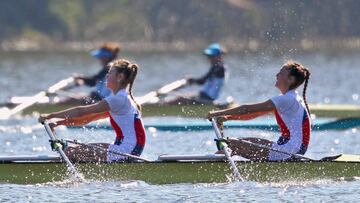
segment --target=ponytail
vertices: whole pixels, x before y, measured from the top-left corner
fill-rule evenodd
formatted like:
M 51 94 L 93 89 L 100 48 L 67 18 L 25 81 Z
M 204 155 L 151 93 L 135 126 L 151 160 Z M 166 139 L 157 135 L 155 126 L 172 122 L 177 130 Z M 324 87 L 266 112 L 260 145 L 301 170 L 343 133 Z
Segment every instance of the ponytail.
M 133 84 L 137 75 L 138 70 L 138 66 L 135 64 L 129 64 L 129 67 L 131 71 L 131 74 L 129 76 L 129 94 L 132 100 L 133 100 L 137 107 L 138 111 L 141 111 L 141 107 L 135 100 L 132 92 Z
M 304 83 L 303 93 L 303 97 L 306 108 L 310 116 L 310 112 L 307 101 L 306 94 L 308 83 L 310 76 L 310 71 L 302 65 L 301 64 L 294 61 L 289 61 L 283 66 L 289 68 L 290 72 L 290 76 L 294 76 L 295 78 L 296 79 L 294 84 L 290 85 L 289 90 L 294 89 L 298 87 L 303 83 Z
M 306 74 L 304 84 L 303 93 L 303 97 L 305 105 L 310 116 L 311 113 L 309 108 L 308 105 L 306 98 L 306 92 L 308 84 L 309 79 L 310 77 L 310 73 L 308 69 L 304 68 Z
M 125 77 L 125 78 L 122 82 L 125 86 L 129 85 L 128 91 L 129 91 L 130 98 L 133 100 L 137 107 L 137 111 L 141 111 L 141 106 L 135 101 L 132 90 L 133 89 L 133 85 L 138 72 L 138 65 L 132 63 L 128 61 L 123 59 L 118 59 L 120 60 L 116 60 L 109 64 L 110 67 L 115 67 L 118 72 L 119 73 L 123 73 Z

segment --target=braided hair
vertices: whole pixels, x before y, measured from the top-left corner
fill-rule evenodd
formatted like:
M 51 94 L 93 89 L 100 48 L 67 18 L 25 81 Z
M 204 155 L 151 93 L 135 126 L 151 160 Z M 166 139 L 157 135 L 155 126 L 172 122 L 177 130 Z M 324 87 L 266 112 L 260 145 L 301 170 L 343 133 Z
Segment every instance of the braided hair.
M 309 114 L 310 114 L 310 111 L 308 106 L 306 94 L 308 83 L 310 76 L 310 71 L 302 65 L 299 63 L 293 61 L 289 61 L 283 66 L 289 69 L 289 75 L 295 77 L 295 83 L 290 86 L 289 91 L 298 87 L 302 84 L 304 83 L 303 93 L 303 97 L 305 105 Z
M 137 64 L 134 64 L 127 60 L 123 59 L 118 59 L 120 60 L 115 60 L 110 63 L 109 62 L 109 67 L 116 68 L 117 72 L 119 73 L 123 73 L 125 77 L 125 80 L 121 81 L 126 84 L 123 85 L 129 85 L 129 89 L 128 89 L 130 97 L 134 102 L 136 105 L 138 110 L 141 111 L 141 106 L 135 101 L 132 90 L 134 82 L 136 78 L 138 72 L 138 68 L 139 68 Z

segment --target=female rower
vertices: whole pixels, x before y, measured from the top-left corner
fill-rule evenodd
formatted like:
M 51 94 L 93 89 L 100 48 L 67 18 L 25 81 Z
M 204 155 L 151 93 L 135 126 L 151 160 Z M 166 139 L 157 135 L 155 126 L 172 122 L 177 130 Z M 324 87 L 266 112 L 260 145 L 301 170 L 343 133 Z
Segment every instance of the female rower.
M 112 94 L 104 99 L 94 104 L 83 106 L 79 106 L 62 111 L 40 116 L 39 121 L 43 122 L 48 119 L 57 118 L 63 119 L 50 126 L 55 127 L 60 125 L 73 126 L 84 125 L 92 121 L 108 117 L 113 128 L 116 134 L 116 138 L 113 144 L 101 143 L 94 143 L 95 147 L 81 145 L 73 147 L 68 147 L 65 152 L 71 160 L 76 162 L 81 161 L 87 161 L 91 162 L 102 161 L 106 161 L 110 162 L 124 159 L 124 157 L 115 153 L 120 152 L 140 156 L 143 150 L 145 143 L 145 132 L 140 115 L 140 107 L 134 100 L 132 92 L 132 87 L 138 71 L 138 66 L 122 59 L 113 61 L 109 65 L 109 71 L 106 77 L 107 81 L 107 87 L 112 90 Z M 100 146 L 104 149 L 99 149 Z
M 165 103 L 172 104 L 206 104 L 213 103 L 219 96 L 225 80 L 225 67 L 223 57 L 226 53 L 226 51 L 219 43 L 215 43 L 210 45 L 205 49 L 203 53 L 207 58 L 210 63 L 210 68 L 208 72 L 203 76 L 199 78 L 188 78 L 187 83 L 191 85 L 192 84 L 202 85 L 202 89 L 200 91 L 197 95 L 189 96 L 180 96 L 170 101 Z
M 280 90 L 281 95 L 273 97 L 267 101 L 259 103 L 239 106 L 234 108 L 223 110 L 209 112 L 208 118 L 219 117 L 217 121 L 236 120 L 246 120 L 255 118 L 259 116 L 274 112 L 276 119 L 281 131 L 281 135 L 277 142 L 272 142 L 268 140 L 259 138 L 249 138 L 229 139 L 227 142 L 234 153 L 250 160 L 286 160 L 292 158 L 291 154 L 305 154 L 310 140 L 310 113 L 306 99 L 306 93 L 310 72 L 300 64 L 292 61 L 288 61 L 276 76 L 276 82 L 275 86 Z M 303 95 L 303 100 L 299 95 L 296 89 L 304 82 Z M 267 146 L 262 147 L 258 145 Z M 286 154 L 280 152 L 286 152 Z

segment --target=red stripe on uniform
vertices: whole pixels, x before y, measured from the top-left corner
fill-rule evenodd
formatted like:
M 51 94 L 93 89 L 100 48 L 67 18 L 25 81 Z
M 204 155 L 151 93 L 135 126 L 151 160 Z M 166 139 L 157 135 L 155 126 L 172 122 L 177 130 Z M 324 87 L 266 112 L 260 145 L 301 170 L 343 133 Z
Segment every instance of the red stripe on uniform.
M 137 140 L 137 144 L 143 146 L 145 145 L 145 141 L 146 137 L 145 134 L 145 130 L 144 128 L 141 120 L 137 118 L 135 118 L 134 123 L 136 138 Z
M 116 139 L 121 140 L 123 140 L 124 137 L 121 129 L 117 124 L 113 118 L 111 116 L 109 112 L 109 116 L 111 125 L 115 131 L 116 133 Z
M 284 121 L 282 119 L 276 109 L 275 111 L 275 115 L 276 119 L 281 131 L 282 137 L 289 139 L 290 139 L 290 132 Z
M 311 130 L 310 124 L 310 120 L 308 115 L 306 111 L 304 109 L 304 116 L 302 124 L 302 131 L 303 137 L 302 141 L 305 146 L 308 146 L 310 138 L 310 128 Z

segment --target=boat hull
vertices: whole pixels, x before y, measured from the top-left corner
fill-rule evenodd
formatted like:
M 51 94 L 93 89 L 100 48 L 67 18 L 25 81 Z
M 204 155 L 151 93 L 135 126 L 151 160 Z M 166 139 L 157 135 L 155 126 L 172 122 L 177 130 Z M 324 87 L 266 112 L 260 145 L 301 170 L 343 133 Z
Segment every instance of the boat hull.
M 77 169 L 83 174 L 86 180 L 95 180 L 99 181 L 116 180 L 139 180 L 144 181 L 150 184 L 200 183 L 221 183 L 228 182 L 231 176 L 231 172 L 228 163 L 223 161 L 199 161 L 193 162 L 161 162 L 139 163 L 116 163 L 108 164 L 82 163 L 76 165 Z M 245 162 L 237 162 L 240 173 L 245 180 L 261 182 L 303 181 L 322 179 L 348 179 L 360 176 L 360 163 L 356 162 L 336 162 L 332 161 L 326 162 L 319 161 L 307 162 Z M 65 164 L 58 162 L 24 162 L 20 163 L 4 163 L 0 164 L 0 181 L 3 182 L 21 184 L 31 184 L 42 183 L 67 180 L 68 176 Z

